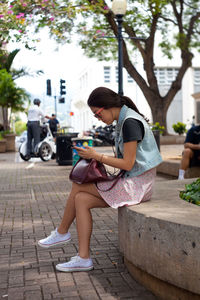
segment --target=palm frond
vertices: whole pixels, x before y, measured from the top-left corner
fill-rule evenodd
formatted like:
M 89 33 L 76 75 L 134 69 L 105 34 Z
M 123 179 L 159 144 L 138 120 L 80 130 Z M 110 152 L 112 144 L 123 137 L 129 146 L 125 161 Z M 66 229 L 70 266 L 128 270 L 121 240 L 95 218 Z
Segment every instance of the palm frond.
M 10 72 L 12 64 L 13 64 L 13 61 L 15 57 L 18 53 L 20 50 L 21 49 L 16 49 L 14 50 L 8 54 L 8 56 L 5 63 L 5 67 L 8 72 Z

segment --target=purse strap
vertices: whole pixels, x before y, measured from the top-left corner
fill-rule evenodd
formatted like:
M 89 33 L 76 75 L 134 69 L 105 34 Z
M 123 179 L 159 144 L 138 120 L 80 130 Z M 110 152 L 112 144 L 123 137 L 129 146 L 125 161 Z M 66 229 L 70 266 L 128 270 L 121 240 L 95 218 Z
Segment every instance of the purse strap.
M 108 189 L 104 190 L 99 189 L 99 187 L 97 185 L 98 181 L 96 184 L 96 186 L 99 191 L 106 192 L 111 190 L 117 183 L 120 178 L 124 175 L 126 171 L 125 170 L 121 170 L 115 177 L 114 179 L 110 177 L 111 178 L 107 180 L 110 181 L 114 181 L 112 185 Z

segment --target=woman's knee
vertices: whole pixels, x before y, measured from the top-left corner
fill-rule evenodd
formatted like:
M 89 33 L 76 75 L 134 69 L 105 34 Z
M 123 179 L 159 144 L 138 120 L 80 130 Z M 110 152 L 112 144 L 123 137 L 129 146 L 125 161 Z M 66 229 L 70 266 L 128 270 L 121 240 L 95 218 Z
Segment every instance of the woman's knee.
M 87 208 L 87 196 L 85 192 L 79 192 L 75 195 L 74 199 L 75 203 L 75 207 L 76 209 L 81 208 L 81 209 L 86 208 Z
M 81 191 L 77 193 L 76 194 L 74 198 L 75 204 L 75 208 L 76 210 L 80 208 L 81 209 L 86 209 L 88 210 L 94 208 L 101 208 L 106 207 L 108 206 L 106 202 L 104 202 L 104 200 L 99 198 L 95 195 L 89 193 L 87 192 Z

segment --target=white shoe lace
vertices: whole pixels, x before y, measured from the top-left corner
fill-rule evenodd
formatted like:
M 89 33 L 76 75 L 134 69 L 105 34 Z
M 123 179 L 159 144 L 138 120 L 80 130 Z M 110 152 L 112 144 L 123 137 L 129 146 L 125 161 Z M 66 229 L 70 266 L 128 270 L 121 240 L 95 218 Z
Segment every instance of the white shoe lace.
M 54 232 L 53 230 L 48 238 L 49 242 L 50 241 L 56 237 L 57 235 L 57 233 L 55 229 Z
M 80 259 L 81 258 L 77 255 L 73 257 L 71 257 L 70 261 L 79 261 Z

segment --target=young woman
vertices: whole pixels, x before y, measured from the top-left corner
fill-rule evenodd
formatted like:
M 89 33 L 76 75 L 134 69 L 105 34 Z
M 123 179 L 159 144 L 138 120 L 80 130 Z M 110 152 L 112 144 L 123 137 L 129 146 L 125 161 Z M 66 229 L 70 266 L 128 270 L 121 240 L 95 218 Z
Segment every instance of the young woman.
M 61 223 L 58 228 L 54 231 L 46 238 L 39 241 L 38 243 L 41 247 L 48 248 L 58 245 L 62 245 L 70 241 L 71 236 L 68 231 L 75 217 L 76 221 L 79 245 L 79 253 L 68 262 L 57 265 L 55 269 L 66 272 L 91 270 L 94 266 L 90 257 L 90 239 L 92 231 L 92 222 L 91 209 L 109 207 L 117 208 L 126 205 L 134 205 L 151 198 L 153 185 L 156 174 L 156 167 L 162 160 L 151 130 L 143 115 L 139 112 L 132 100 L 124 96 L 120 96 L 110 89 L 103 87 L 98 87 L 90 95 L 88 99 L 88 104 L 95 117 L 102 121 L 108 125 L 117 120 L 115 143 L 116 153 L 116 157 L 97 153 L 93 147 L 87 147 L 84 149 L 76 147 L 79 155 L 85 159 L 89 159 L 93 158 L 109 166 L 125 170 L 125 174 L 110 191 L 106 191 L 113 182 L 103 182 L 96 184 L 84 184 L 80 185 L 73 183 L 71 192 L 68 198 Z

